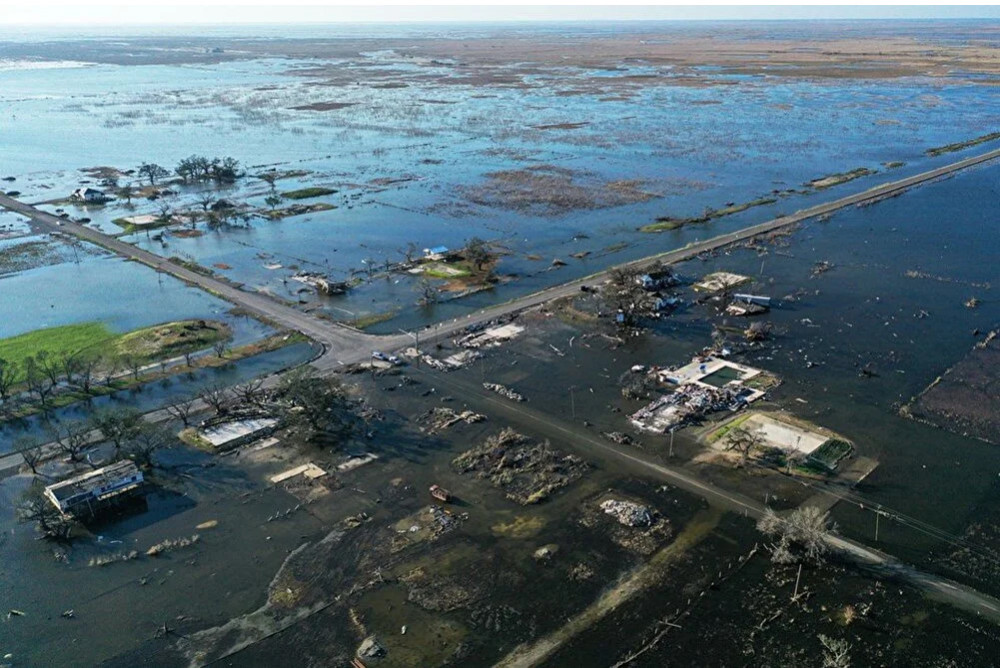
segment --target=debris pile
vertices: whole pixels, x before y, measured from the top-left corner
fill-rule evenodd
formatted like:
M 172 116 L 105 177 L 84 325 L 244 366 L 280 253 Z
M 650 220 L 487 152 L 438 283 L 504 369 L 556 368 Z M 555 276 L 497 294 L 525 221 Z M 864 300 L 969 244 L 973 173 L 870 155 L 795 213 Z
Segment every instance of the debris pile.
M 460 413 L 446 407 L 434 407 L 419 417 L 418 421 L 423 422 L 427 424 L 426 431 L 432 433 L 445 430 L 460 422 L 464 422 L 469 425 L 487 420 L 485 416 L 474 412 L 470 410 L 466 410 Z
M 357 656 L 364 658 L 378 658 L 384 656 L 386 652 L 385 648 L 380 644 L 374 636 L 369 636 L 364 639 L 357 649 Z
M 469 333 L 456 341 L 459 346 L 466 348 L 476 349 L 486 347 L 496 347 L 516 337 L 524 331 L 524 327 L 513 323 L 509 323 L 505 325 L 489 328 L 482 331 Z
M 620 445 L 635 445 L 634 439 L 629 435 L 623 432 L 613 431 L 615 432 L 607 432 L 601 433 L 604 437 L 613 442 Z
M 199 535 L 195 534 L 190 537 L 184 537 L 176 539 L 167 539 L 149 548 L 146 552 L 146 556 L 157 556 L 172 550 L 187 547 L 197 543 Z
M 487 439 L 482 445 L 462 453 L 452 461 L 452 467 L 460 474 L 470 473 L 481 479 L 486 479 L 505 491 L 508 498 L 522 505 L 541 503 L 559 489 L 568 485 L 581 477 L 590 466 L 578 457 L 552 449 L 547 442 L 537 443 L 507 427 L 500 433 Z
M 504 397 L 517 402 L 522 402 L 526 401 L 524 396 L 500 384 L 492 383 L 483 383 L 483 387 L 488 390 L 492 391 Z
M 693 383 L 688 383 L 680 386 L 677 390 L 654 401 L 631 416 L 631 423 L 639 429 L 655 433 L 664 433 L 670 430 L 698 420 L 708 413 L 727 409 L 736 411 L 747 405 L 755 396 L 763 393 L 738 385 L 727 385 L 719 388 Z
M 601 509 L 607 514 L 613 516 L 620 524 L 631 527 L 648 527 L 652 525 L 654 520 L 653 514 L 647 507 L 628 501 L 623 501 L 612 499 L 608 499 L 600 504 Z

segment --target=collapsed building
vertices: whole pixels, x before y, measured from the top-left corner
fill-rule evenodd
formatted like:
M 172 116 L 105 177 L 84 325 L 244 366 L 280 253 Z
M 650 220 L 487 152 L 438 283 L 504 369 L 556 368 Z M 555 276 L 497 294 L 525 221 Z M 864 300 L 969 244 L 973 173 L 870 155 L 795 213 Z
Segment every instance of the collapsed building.
M 654 433 L 665 433 L 701 419 L 709 413 L 726 410 L 738 411 L 764 396 L 765 391 L 744 384 L 764 374 L 761 370 L 713 357 L 696 357 L 690 364 L 674 369 L 654 369 L 647 372 L 656 376 L 659 381 L 677 386 L 674 391 L 658 398 L 632 415 L 629 420 L 638 429 Z

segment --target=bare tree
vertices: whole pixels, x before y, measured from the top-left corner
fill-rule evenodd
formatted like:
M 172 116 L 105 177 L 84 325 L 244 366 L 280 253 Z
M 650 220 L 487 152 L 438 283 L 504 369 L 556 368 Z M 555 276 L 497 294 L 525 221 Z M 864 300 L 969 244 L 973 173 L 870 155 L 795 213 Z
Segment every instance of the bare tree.
M 139 356 L 131 354 L 121 356 L 119 359 L 122 363 L 130 372 L 134 381 L 138 381 L 140 371 L 142 367 L 142 360 Z
M 127 408 L 109 409 L 93 415 L 89 418 L 91 425 L 100 432 L 102 436 L 113 444 L 116 456 L 120 455 L 122 447 L 139 432 L 143 423 L 142 413 L 131 407 Z
M 0 358 L 0 402 L 6 403 L 17 378 L 18 366 L 16 362 Z
M 213 349 L 218 358 L 224 358 L 226 354 L 229 349 L 229 343 L 224 339 L 220 339 L 213 344 Z
M 134 195 L 134 189 L 132 184 L 130 181 L 129 183 L 119 186 L 116 191 L 116 195 L 121 199 L 125 199 L 127 206 L 131 207 L 131 200 Z
M 725 450 L 734 451 L 739 454 L 740 458 L 738 464 L 739 468 L 745 466 L 749 457 L 752 452 L 760 447 L 763 441 L 763 436 L 759 430 L 750 430 L 742 426 L 736 426 L 729 430 L 725 437 Z
M 22 435 L 17 438 L 14 443 L 14 451 L 20 454 L 24 462 L 29 468 L 34 475 L 38 475 L 38 466 L 41 462 L 42 458 L 42 452 L 35 438 L 26 435 Z
M 80 366 L 80 358 L 81 354 L 79 351 L 75 352 L 67 352 L 62 353 L 58 360 L 62 368 L 62 374 L 69 385 L 73 385 Z
M 218 416 L 227 413 L 229 408 L 230 399 L 224 387 L 217 385 L 213 385 L 204 388 L 199 392 L 198 397 L 210 407 Z
M 38 531 L 47 539 L 59 541 L 68 541 L 77 525 L 72 519 L 62 514 L 44 495 L 44 487 L 37 481 L 23 493 L 16 510 L 17 520 L 22 523 L 34 523 Z
M 101 370 L 101 382 L 107 387 L 111 386 L 118 372 L 122 367 L 122 360 L 120 356 L 114 354 L 110 354 L 103 357 L 102 362 L 100 366 Z
M 162 200 L 158 207 L 160 214 L 158 217 L 158 221 L 162 224 L 167 224 L 171 223 L 173 216 L 173 208 L 170 202 Z
M 46 377 L 53 388 L 58 385 L 63 373 L 63 366 L 60 358 L 46 350 L 42 350 L 35 354 L 35 359 L 39 367 Z
M 234 392 L 242 404 L 258 405 L 264 399 L 263 383 L 263 379 L 252 379 L 234 387 Z
M 169 176 L 170 172 L 166 169 L 159 165 L 154 163 L 144 163 L 137 169 L 138 174 L 147 178 L 151 185 L 155 185 L 157 179 Z
M 167 413 L 176 419 L 180 420 L 185 427 L 190 426 L 190 418 L 194 411 L 194 402 L 189 400 L 183 400 L 165 406 L 164 409 Z
M 203 212 L 207 213 L 212 205 L 215 201 L 215 197 L 210 193 L 206 193 L 201 196 L 196 202 L 202 207 Z
M 23 361 L 23 366 L 25 382 L 30 392 L 36 394 L 43 408 L 47 406 L 48 398 L 53 389 L 45 373 L 36 360 L 35 356 L 29 356 Z
M 784 517 L 778 515 L 769 507 L 757 524 L 758 530 L 767 535 L 776 537 L 778 541 L 772 552 L 772 561 L 779 563 L 791 563 L 797 560 L 793 547 L 798 548 L 806 559 L 821 562 L 828 549 L 829 514 L 811 506 L 801 506 Z
M 853 646 L 844 639 L 834 639 L 820 633 L 818 637 L 823 648 L 823 668 L 849 668 L 851 664 L 849 653 Z
M 83 454 L 91 446 L 90 434 L 91 426 L 84 422 L 66 422 L 62 426 L 50 423 L 46 430 L 46 434 L 63 452 L 67 454 L 72 462 L 77 463 L 84 461 Z
M 98 369 L 104 362 L 103 356 L 96 352 L 82 352 L 77 355 L 75 381 L 76 386 L 85 393 L 90 395 Z
M 486 263 L 490 261 L 491 256 L 487 242 L 478 237 L 473 237 L 466 243 L 465 252 L 466 259 L 474 264 L 477 270 L 481 270 Z
M 152 455 L 155 451 L 167 445 L 171 439 L 170 434 L 160 426 L 150 423 L 143 423 L 129 439 L 124 448 L 125 457 L 133 460 L 139 466 L 146 469 L 152 468 L 153 463 Z
M 418 246 L 412 241 L 407 243 L 406 248 L 399 251 L 403 255 L 407 264 L 412 264 L 418 251 Z
M 439 298 L 439 292 L 437 288 L 427 277 L 421 279 L 418 286 L 421 294 L 420 304 L 427 306 L 437 303 Z

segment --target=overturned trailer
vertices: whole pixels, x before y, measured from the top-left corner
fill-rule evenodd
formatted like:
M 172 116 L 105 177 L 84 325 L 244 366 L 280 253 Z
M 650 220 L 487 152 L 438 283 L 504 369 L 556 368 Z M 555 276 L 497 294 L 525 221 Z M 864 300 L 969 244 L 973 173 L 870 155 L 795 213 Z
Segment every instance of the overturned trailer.
M 123 460 L 113 464 L 45 487 L 45 495 L 49 500 L 62 514 L 77 517 L 94 516 L 99 512 L 126 499 L 139 495 L 143 489 L 144 478 L 134 461 Z

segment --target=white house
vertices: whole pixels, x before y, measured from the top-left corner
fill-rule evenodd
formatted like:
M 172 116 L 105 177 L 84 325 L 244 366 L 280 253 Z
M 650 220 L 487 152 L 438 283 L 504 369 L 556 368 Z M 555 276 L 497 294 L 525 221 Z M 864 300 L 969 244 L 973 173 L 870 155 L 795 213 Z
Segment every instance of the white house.
M 99 190 L 87 187 L 89 188 L 79 188 L 72 193 L 72 198 L 87 203 L 104 203 L 110 199 L 105 193 Z

